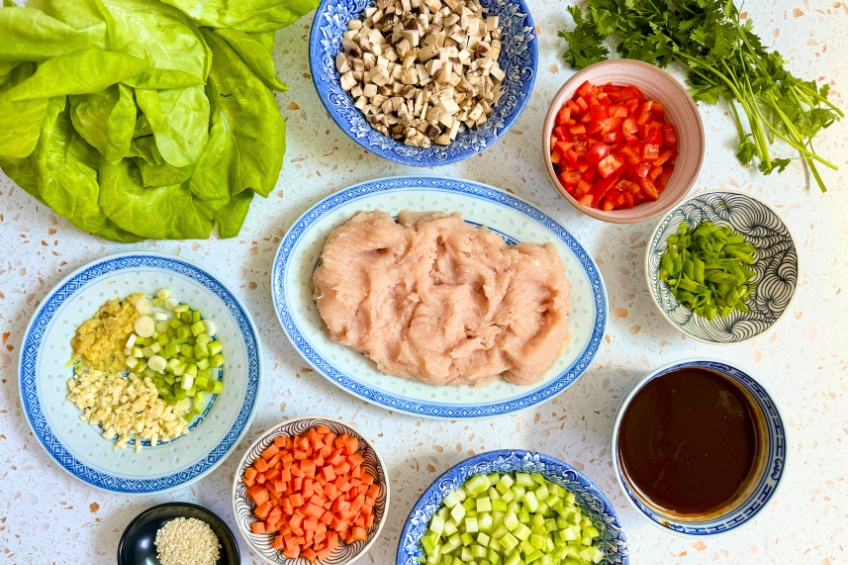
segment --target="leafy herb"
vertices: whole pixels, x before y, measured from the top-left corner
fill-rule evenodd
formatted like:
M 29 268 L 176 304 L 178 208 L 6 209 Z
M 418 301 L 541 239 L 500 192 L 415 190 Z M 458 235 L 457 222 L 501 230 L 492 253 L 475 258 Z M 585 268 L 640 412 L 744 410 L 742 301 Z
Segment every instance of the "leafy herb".
M 601 42 L 607 37 L 619 39 L 617 50 L 624 57 L 656 64 L 663 68 L 674 61 L 687 66 L 690 92 L 695 100 L 714 105 L 722 97 L 729 103 L 739 137 L 738 159 L 744 164 L 759 160 L 758 168 L 765 174 L 783 171 L 789 163 L 788 159 L 774 159 L 770 154 L 770 146 L 777 137 L 797 150 L 823 192 L 826 188 L 817 168 L 817 164 L 836 170 L 836 166 L 817 154 L 812 143 L 816 134 L 844 116 L 843 112 L 827 99 L 829 86 L 818 87 L 814 81 L 802 81 L 784 68 L 785 61 L 778 52 L 768 52 L 753 30 L 752 20 L 741 21 L 736 6 L 728 0 L 587 0 L 588 17 L 584 18 L 579 8 L 569 8 L 577 27 L 572 31 L 563 31 L 558 34 L 570 42 L 564 59 L 578 69 L 606 58 L 608 52 Z
M 274 32 L 315 8 L 318 0 L 95 0 L 40 0 L 39 9 L 19 8 L 4 0 L 0 19 L 0 57 L 0 166 L 20 187 L 80 228 L 114 241 L 133 242 L 145 238 L 208 238 L 217 223 L 219 237 L 234 237 L 242 227 L 254 193 L 267 197 L 279 178 L 285 150 L 285 125 L 272 90 L 287 90 L 274 71 Z

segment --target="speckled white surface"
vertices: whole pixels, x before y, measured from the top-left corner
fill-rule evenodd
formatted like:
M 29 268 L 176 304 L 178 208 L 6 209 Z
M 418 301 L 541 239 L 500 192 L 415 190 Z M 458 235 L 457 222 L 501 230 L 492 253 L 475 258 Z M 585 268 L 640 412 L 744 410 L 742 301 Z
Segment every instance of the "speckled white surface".
M 707 159 L 696 189 L 732 187 L 761 197 L 774 206 L 795 235 L 801 263 L 799 286 L 789 314 L 771 331 L 751 342 L 731 347 L 706 346 L 684 338 L 663 321 L 650 300 L 641 269 L 646 242 L 654 223 L 615 227 L 581 216 L 555 193 L 544 173 L 539 132 L 549 100 L 572 71 L 561 62 L 562 43 L 555 33 L 566 24 L 564 0 L 528 0 L 539 28 L 540 53 L 539 76 L 530 105 L 509 135 L 488 152 L 455 166 L 425 172 L 390 164 L 366 153 L 337 130 L 318 101 L 309 76 L 306 45 L 311 16 L 277 35 L 277 68 L 292 90 L 276 95 L 288 125 L 288 151 L 278 188 L 266 201 L 256 200 L 240 237 L 228 241 L 145 242 L 131 247 L 112 244 L 80 232 L 0 176 L 0 371 L 0 563 L 114 563 L 118 540 L 127 523 L 144 508 L 171 500 L 189 500 L 213 509 L 233 525 L 230 497 L 231 476 L 240 454 L 259 432 L 284 418 L 311 413 L 333 415 L 354 423 L 374 440 L 389 465 L 393 496 L 389 520 L 377 545 L 360 563 L 393 564 L 400 528 L 418 495 L 438 474 L 470 454 L 496 448 L 519 447 L 541 450 L 579 467 L 607 493 L 619 511 L 630 542 L 633 563 L 787 563 L 834 565 L 848 563 L 848 386 L 846 367 L 848 288 L 846 174 L 846 124 L 837 124 L 821 136 L 820 150 L 843 169 L 824 173 L 830 192 L 807 189 L 804 171 L 795 163 L 783 174 L 766 178 L 737 164 L 733 156 L 734 129 L 724 106 L 701 108 L 708 135 Z M 610 321 L 604 346 L 590 371 L 564 394 L 532 411 L 498 419 L 469 422 L 422 420 L 385 411 L 354 399 L 308 369 L 285 339 L 271 308 L 268 267 L 278 242 L 292 221 L 315 201 L 350 184 L 377 177 L 422 172 L 463 177 L 506 188 L 544 208 L 575 234 L 600 264 L 610 296 Z M 131 248 L 169 251 L 202 263 L 234 288 L 249 308 L 259 328 L 265 351 L 265 394 L 249 434 L 230 459 L 198 484 L 166 495 L 130 499 L 94 490 L 61 471 L 36 442 L 21 412 L 18 396 L 17 357 L 23 331 L 34 309 L 57 281 L 92 258 Z M 612 417 L 623 393 L 650 369 L 670 361 L 697 355 L 719 357 L 746 366 L 768 387 L 779 404 L 789 435 L 788 468 L 775 501 L 747 527 L 722 537 L 700 541 L 673 537 L 653 528 L 628 506 L 612 475 L 609 442 Z M 779 0 L 746 5 L 760 35 L 783 53 L 796 73 L 832 83 L 834 102 L 846 107 L 848 6 L 838 1 Z M 243 563 L 259 562 L 242 543 Z

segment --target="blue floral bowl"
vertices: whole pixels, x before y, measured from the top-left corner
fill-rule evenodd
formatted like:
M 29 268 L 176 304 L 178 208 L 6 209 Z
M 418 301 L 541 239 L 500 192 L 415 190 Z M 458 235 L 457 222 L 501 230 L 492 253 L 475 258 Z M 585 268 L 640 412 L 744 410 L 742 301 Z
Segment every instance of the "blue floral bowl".
M 525 0 L 479 0 L 482 6 L 488 8 L 491 15 L 498 15 L 503 29 L 502 49 L 498 62 L 507 75 L 502 85 L 504 92 L 485 123 L 462 133 L 448 146 L 432 146 L 426 149 L 410 147 L 376 131 L 367 122 L 363 114 L 354 106 L 352 97 L 341 88 L 339 74 L 335 66 L 335 58 L 341 48 L 342 36 L 347 30 L 347 22 L 358 17 L 366 6 L 373 4 L 373 0 L 322 0 L 315 14 L 310 37 L 310 61 L 312 77 L 320 98 L 336 124 L 354 141 L 369 151 L 388 160 L 407 165 L 427 167 L 456 163 L 483 151 L 500 139 L 517 120 L 529 100 L 537 73 L 538 53 L 535 27 Z
M 578 502 L 586 512 L 600 532 L 599 544 L 605 555 L 602 565 L 629 565 L 629 554 L 624 533 L 613 506 L 597 486 L 580 472 L 566 463 L 545 454 L 523 450 L 496 450 L 474 456 L 452 467 L 427 488 L 413 508 L 401 533 L 396 561 L 396 565 L 419 565 L 418 559 L 423 555 L 419 541 L 427 529 L 430 520 L 448 494 L 461 486 L 471 477 L 478 474 L 523 472 L 540 473 L 548 480 L 574 493 Z
M 763 202 L 745 193 L 725 190 L 717 190 L 695 194 L 670 211 L 659 223 L 650 238 L 646 253 L 645 268 L 647 283 L 655 303 L 664 317 L 681 332 L 699 341 L 717 345 L 739 343 L 754 338 L 771 328 L 788 309 L 798 283 L 798 257 L 792 236 L 787 227 L 775 211 Z M 693 227 L 703 221 L 710 221 L 719 226 L 729 226 L 736 232 L 741 234 L 757 248 L 756 261 L 750 268 L 757 273 L 754 279 L 755 289 L 752 295 L 745 303 L 750 312 L 733 311 L 730 316 L 710 320 L 696 315 L 674 297 L 659 275 L 660 259 L 667 249 L 667 237 L 676 234 L 683 220 Z
M 772 498 L 785 469 L 787 450 L 785 430 L 781 417 L 773 400 L 766 390 L 746 372 L 719 360 L 700 358 L 674 362 L 655 370 L 634 386 L 621 403 L 614 420 L 612 440 L 612 448 L 614 468 L 619 484 L 636 510 L 651 523 L 667 532 L 689 537 L 704 537 L 725 533 L 751 521 Z M 715 515 L 702 518 L 685 519 L 668 514 L 650 504 L 636 493 L 625 476 L 617 456 L 619 431 L 624 413 L 635 395 L 651 380 L 677 370 L 692 367 L 706 369 L 723 375 L 733 380 L 741 386 L 764 417 L 758 423 L 758 434 L 763 447 L 755 463 L 756 479 L 735 505 L 721 510 Z

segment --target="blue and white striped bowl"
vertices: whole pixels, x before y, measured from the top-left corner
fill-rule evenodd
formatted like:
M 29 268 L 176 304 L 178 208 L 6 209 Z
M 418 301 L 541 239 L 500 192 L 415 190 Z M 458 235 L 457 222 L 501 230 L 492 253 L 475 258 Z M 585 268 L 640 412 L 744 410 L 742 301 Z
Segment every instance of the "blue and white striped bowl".
M 396 565 L 419 565 L 418 559 L 424 555 L 419 540 L 426 533 L 430 520 L 448 494 L 456 490 L 474 475 L 494 473 L 539 473 L 549 481 L 562 487 L 575 495 L 577 502 L 584 510 L 600 533 L 598 540 L 600 548 L 606 556 L 600 565 L 629 565 L 629 552 L 625 535 L 613 506 L 601 490 L 588 478 L 572 466 L 551 456 L 533 451 L 504 449 L 482 453 L 469 458 L 454 466 L 444 473 L 426 489 L 412 509 L 401 534 L 397 552 Z
M 23 409 L 36 438 L 60 468 L 91 486 L 122 494 L 151 494 L 180 488 L 207 475 L 229 455 L 246 432 L 254 415 L 259 391 L 262 355 L 258 333 L 249 313 L 239 299 L 222 283 L 206 270 L 182 258 L 158 252 L 127 252 L 99 259 L 71 273 L 46 296 L 35 313 L 25 333 L 20 358 L 20 393 Z M 139 292 L 151 295 L 164 286 L 170 288 L 175 298 L 199 310 L 217 325 L 226 360 L 223 375 L 225 386 L 222 394 L 212 396 L 204 412 L 192 421 L 188 434 L 152 447 L 146 441 L 138 454 L 131 447 L 114 451 L 112 440 L 103 439 L 100 428 L 80 421 L 80 410 L 66 400 L 68 380 L 74 369 L 65 364 L 73 357 L 70 341 L 79 325 L 93 316 L 105 301 Z
M 704 537 L 725 533 L 751 521 L 767 504 L 772 498 L 784 472 L 787 455 L 787 446 L 785 430 L 781 417 L 773 400 L 766 390 L 747 372 L 722 361 L 708 358 L 699 358 L 674 362 L 655 370 L 634 386 L 622 402 L 618 410 L 613 424 L 612 449 L 614 470 L 619 484 L 636 510 L 651 523 L 667 532 L 690 537 Z M 753 489 L 748 496 L 722 513 L 707 520 L 683 520 L 678 517 L 665 513 L 650 505 L 631 488 L 623 473 L 618 456 L 618 437 L 623 416 L 634 396 L 651 380 L 680 369 L 693 367 L 710 370 L 721 374 L 734 381 L 750 394 L 764 416 L 764 425 L 760 427 L 760 440 L 763 447 L 762 455 L 756 463 L 760 472 Z
M 647 283 L 655 303 L 665 319 L 683 333 L 699 341 L 718 345 L 738 343 L 754 338 L 771 328 L 787 310 L 794 295 L 798 280 L 798 257 L 794 241 L 787 227 L 775 211 L 763 202 L 745 193 L 725 190 L 715 190 L 696 194 L 678 205 L 659 222 L 650 239 L 646 254 L 645 267 Z M 755 291 L 746 302 L 749 312 L 733 311 L 729 317 L 717 317 L 712 321 L 696 315 L 675 298 L 659 276 L 660 259 L 667 249 L 667 238 L 677 233 L 679 226 L 685 219 L 691 228 L 703 221 L 710 221 L 719 226 L 729 226 L 736 232 L 741 234 L 757 248 L 756 263 L 750 267 L 757 273 L 754 279 Z

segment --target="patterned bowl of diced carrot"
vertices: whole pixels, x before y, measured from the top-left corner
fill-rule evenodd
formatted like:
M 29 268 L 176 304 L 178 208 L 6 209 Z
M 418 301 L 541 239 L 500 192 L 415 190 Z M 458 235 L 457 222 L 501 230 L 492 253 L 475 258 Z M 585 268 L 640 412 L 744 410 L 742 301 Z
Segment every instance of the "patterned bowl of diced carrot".
M 304 416 L 283 422 L 264 432 L 244 454 L 235 474 L 233 485 L 234 514 L 239 530 L 254 552 L 271 565 L 293 565 L 308 562 L 324 565 L 347 565 L 365 554 L 380 534 L 388 511 L 390 491 L 386 466 L 372 443 L 353 427 L 338 420 L 320 416 Z

